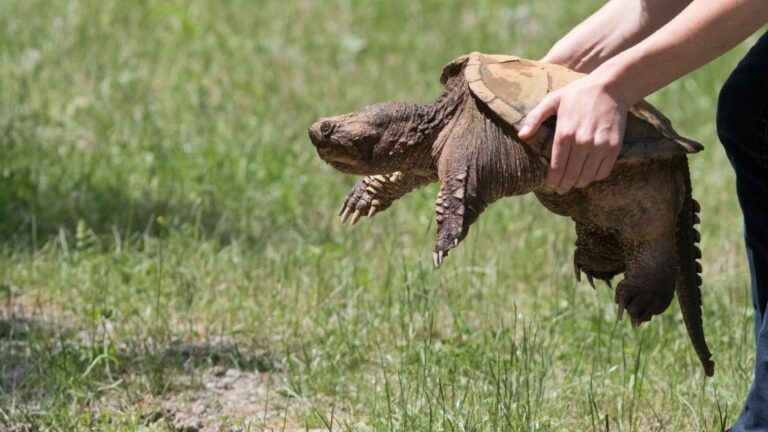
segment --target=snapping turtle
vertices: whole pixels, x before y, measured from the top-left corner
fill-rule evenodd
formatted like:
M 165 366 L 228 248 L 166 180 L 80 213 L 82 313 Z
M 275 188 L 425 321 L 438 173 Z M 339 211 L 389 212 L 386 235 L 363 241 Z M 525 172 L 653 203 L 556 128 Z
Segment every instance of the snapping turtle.
M 609 284 L 612 278 L 622 272 L 625 278 L 616 286 L 615 297 L 620 317 L 626 309 L 634 326 L 666 310 L 676 292 L 689 337 L 708 377 L 714 374 L 714 366 L 702 327 L 698 237 L 698 204 L 692 197 L 687 155 L 703 150 L 700 144 L 680 136 L 662 114 L 643 100 L 629 110 L 621 152 L 612 173 L 605 179 L 560 195 L 545 184 L 556 118 L 548 119 L 533 138 L 524 141 L 516 135 L 522 119 L 547 93 L 583 76 L 566 68 L 510 56 L 474 53 L 457 58 L 445 66 L 441 78 L 446 90 L 433 102 L 425 105 L 390 102 L 380 103 L 356 112 L 320 120 L 309 128 L 309 135 L 321 158 L 343 172 L 366 175 L 350 191 L 340 212 L 343 221 L 357 222 L 361 216 L 373 216 L 413 189 L 437 181 L 441 184 L 436 203 L 437 236 L 434 249 L 434 266 L 439 266 L 450 249 L 457 247 L 486 206 L 500 198 L 533 192 L 546 208 L 575 221 L 577 237 L 574 264 L 577 280 L 585 273 L 592 287 L 596 278 Z

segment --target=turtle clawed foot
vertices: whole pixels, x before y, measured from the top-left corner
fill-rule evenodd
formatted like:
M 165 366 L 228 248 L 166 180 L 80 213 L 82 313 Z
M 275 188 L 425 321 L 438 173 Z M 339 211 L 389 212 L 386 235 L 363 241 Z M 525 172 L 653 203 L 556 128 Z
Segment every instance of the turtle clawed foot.
M 346 201 L 345 203 L 342 207 L 339 212 L 339 216 L 342 224 L 345 224 L 348 219 L 350 212 L 350 208 L 346 206 Z
M 617 319 L 617 323 L 623 321 L 624 314 L 624 310 L 625 310 L 620 304 L 618 307 Z M 637 328 L 643 322 L 642 320 L 633 318 L 630 315 L 630 322 L 633 328 Z
M 353 225 L 357 223 L 362 216 L 372 217 L 385 207 L 380 200 L 372 198 L 366 190 L 361 190 L 354 188 L 347 197 L 339 212 L 341 223 L 344 224 L 349 221 Z
M 441 250 L 442 251 L 437 251 L 433 253 L 433 263 L 435 268 L 439 268 L 442 263 L 443 260 L 447 254 L 447 252 L 445 252 Z
M 342 209 L 339 214 L 342 224 L 346 224 L 348 221 L 353 225 L 357 223 L 363 215 L 370 218 L 379 212 L 379 208 L 374 205 L 369 206 L 371 207 L 356 208 L 345 206 Z
M 439 268 L 445 258 L 450 250 L 456 248 L 460 241 L 458 237 L 454 237 L 453 239 L 447 239 L 444 241 L 439 233 L 437 241 L 433 255 L 433 263 L 435 268 Z
M 674 295 L 674 287 L 670 286 L 668 290 L 650 290 L 631 282 L 625 279 L 617 285 L 615 293 L 615 298 L 619 310 L 618 319 L 621 320 L 624 309 L 630 316 L 630 320 L 634 328 L 645 322 L 650 321 L 651 317 L 662 313 L 667 309 Z
M 576 280 L 580 283 L 581 281 L 581 267 L 574 261 L 574 272 Z
M 435 267 L 439 267 L 443 260 L 450 250 L 456 248 L 466 234 L 464 218 L 464 210 L 463 208 L 450 214 L 438 205 L 437 220 L 437 235 L 435 243 L 434 256 Z
M 361 210 L 353 210 L 347 206 L 340 215 L 341 221 L 342 224 L 346 224 L 347 221 L 350 221 L 352 225 L 357 223 L 361 216 Z M 351 220 L 350 218 L 351 215 Z
M 574 265 L 574 274 L 576 279 L 579 284 L 582 280 L 582 272 L 586 274 L 588 282 L 593 289 L 596 289 L 595 279 L 604 281 L 608 287 L 612 290 L 613 288 L 611 281 L 612 275 L 610 274 L 605 274 L 588 269 L 584 268 L 580 265 L 574 260 L 573 267 Z
M 649 321 L 650 317 L 647 319 L 639 318 L 635 318 L 631 316 L 631 313 L 630 316 L 629 320 L 631 324 L 632 328 L 638 328 L 642 322 Z M 625 308 L 620 305 L 618 306 L 617 321 L 618 322 L 624 321 L 623 320 Z

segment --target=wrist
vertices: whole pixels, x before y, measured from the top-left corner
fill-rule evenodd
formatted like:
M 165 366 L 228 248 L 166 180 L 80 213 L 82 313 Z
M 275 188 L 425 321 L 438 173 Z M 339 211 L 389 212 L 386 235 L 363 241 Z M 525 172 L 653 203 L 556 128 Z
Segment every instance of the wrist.
M 567 55 L 566 50 L 558 49 L 557 44 L 544 56 L 539 61 L 543 63 L 554 64 L 564 66 L 570 69 L 574 70 L 578 62 L 573 55 Z
M 636 60 L 627 55 L 621 55 L 608 60 L 592 72 L 590 76 L 602 89 L 628 108 L 638 102 L 646 96 L 641 86 L 642 80 L 632 77 L 631 72 L 631 68 Z

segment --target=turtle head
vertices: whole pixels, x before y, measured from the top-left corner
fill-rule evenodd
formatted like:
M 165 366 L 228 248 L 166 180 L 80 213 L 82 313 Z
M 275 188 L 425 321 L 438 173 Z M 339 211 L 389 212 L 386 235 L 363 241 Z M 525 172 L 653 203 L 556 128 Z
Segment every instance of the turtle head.
M 388 102 L 369 106 L 359 111 L 338 116 L 320 119 L 309 128 L 309 135 L 320 157 L 337 169 L 346 173 L 367 175 L 376 174 L 386 174 L 403 169 L 403 165 L 416 165 L 418 161 L 413 160 L 416 148 L 423 148 L 419 144 L 425 140 L 425 134 L 419 131 L 420 107 L 413 104 Z

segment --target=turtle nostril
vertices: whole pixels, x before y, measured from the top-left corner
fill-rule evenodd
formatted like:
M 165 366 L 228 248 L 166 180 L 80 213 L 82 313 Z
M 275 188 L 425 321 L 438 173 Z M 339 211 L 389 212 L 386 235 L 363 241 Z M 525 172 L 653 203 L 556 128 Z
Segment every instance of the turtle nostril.
M 322 135 L 326 138 L 330 137 L 333 132 L 335 128 L 335 124 L 333 122 L 329 121 L 323 121 L 320 127 L 320 131 Z

